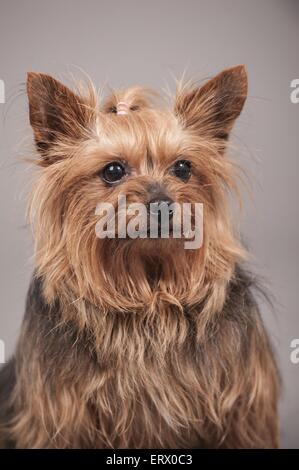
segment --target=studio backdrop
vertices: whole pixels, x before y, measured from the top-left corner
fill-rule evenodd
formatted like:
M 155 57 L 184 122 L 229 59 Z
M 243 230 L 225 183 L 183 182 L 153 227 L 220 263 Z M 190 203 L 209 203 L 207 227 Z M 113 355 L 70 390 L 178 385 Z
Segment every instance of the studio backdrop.
M 252 272 L 260 278 L 272 301 L 272 307 L 261 298 L 260 303 L 261 311 L 278 363 L 282 384 L 279 409 L 281 444 L 283 448 L 299 447 L 299 318 L 298 314 L 299 248 L 298 184 L 299 164 L 298 150 L 299 120 L 299 3 L 295 0 L 184 0 L 139 1 L 71 0 L 36 1 L 0 0 L 0 205 L 1 209 L 0 238 L 0 360 L 6 363 L 14 352 L 23 316 L 27 289 L 34 268 L 32 235 L 26 217 L 27 196 L 32 184 L 32 168 L 25 161 L 33 152 L 33 140 L 29 122 L 25 82 L 29 71 L 49 74 L 72 88 L 75 79 L 91 80 L 104 96 L 113 89 L 136 85 L 149 86 L 163 93 L 174 92 L 177 79 L 192 79 L 199 83 L 227 68 L 240 64 L 246 65 L 249 87 L 246 105 L 231 135 L 232 151 L 235 159 L 244 170 L 243 209 L 241 213 L 235 207 L 236 225 L 240 228 L 243 243 L 250 253 L 249 264 Z

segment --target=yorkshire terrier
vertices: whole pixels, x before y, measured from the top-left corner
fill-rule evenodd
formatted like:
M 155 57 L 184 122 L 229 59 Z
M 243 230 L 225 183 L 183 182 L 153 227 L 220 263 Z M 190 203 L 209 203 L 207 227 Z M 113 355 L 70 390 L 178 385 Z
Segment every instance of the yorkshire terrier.
M 243 65 L 225 70 L 200 86 L 193 83 L 179 83 L 172 105 L 158 102 L 152 91 L 137 86 L 113 92 L 108 98 L 100 101 L 92 85 L 85 91 L 72 91 L 47 74 L 29 73 L 27 82 L 30 122 L 33 129 L 37 151 L 37 177 L 29 208 L 35 241 L 35 270 L 27 297 L 25 317 L 14 357 L 5 365 L 0 374 L 0 439 L 2 447 L 33 448 L 276 448 L 278 444 L 277 404 L 279 391 L 278 371 L 253 291 L 252 279 L 242 267 L 246 254 L 232 226 L 229 205 L 229 192 L 236 189 L 237 165 L 226 155 L 231 130 L 244 105 L 247 94 L 247 74 Z M 203 241 L 199 248 L 186 249 L 184 238 L 145 237 L 98 237 L 95 230 L 99 217 L 96 208 L 100 202 L 109 202 L 117 213 L 119 196 L 126 196 L 126 204 L 141 203 L 148 208 L 153 203 L 201 203 L 203 207 Z

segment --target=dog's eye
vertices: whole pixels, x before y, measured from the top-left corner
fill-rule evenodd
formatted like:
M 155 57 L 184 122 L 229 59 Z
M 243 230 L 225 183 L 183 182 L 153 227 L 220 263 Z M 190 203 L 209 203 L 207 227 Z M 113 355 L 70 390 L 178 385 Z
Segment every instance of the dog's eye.
M 103 169 L 102 174 L 102 179 L 107 183 L 111 183 L 109 184 L 115 183 L 119 181 L 125 176 L 126 172 L 125 168 L 123 164 L 119 162 L 111 162 Z
M 172 173 L 178 178 L 185 182 L 187 182 L 190 177 L 191 173 L 191 164 L 189 161 L 185 160 L 180 160 L 175 163 L 175 164 L 172 169 Z

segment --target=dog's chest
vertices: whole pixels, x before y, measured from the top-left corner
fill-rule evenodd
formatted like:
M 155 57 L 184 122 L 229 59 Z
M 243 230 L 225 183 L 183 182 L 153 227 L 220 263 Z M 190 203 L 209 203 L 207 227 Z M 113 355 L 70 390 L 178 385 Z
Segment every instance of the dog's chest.
M 193 365 L 177 351 L 173 351 L 166 362 L 161 356 L 161 361 L 149 357 L 145 360 L 128 355 L 127 360 L 120 368 L 116 368 L 107 375 L 107 380 L 97 392 L 97 398 L 99 418 L 98 424 L 104 426 L 113 443 L 113 447 L 153 447 L 195 447 L 200 445 L 198 426 L 202 419 L 202 412 L 196 383 L 197 379 Z

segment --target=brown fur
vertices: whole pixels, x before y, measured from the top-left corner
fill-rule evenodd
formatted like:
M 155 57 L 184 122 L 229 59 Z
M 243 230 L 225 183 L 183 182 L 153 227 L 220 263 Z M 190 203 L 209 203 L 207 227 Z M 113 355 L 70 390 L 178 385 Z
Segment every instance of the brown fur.
M 95 92 L 91 87 L 87 96 L 74 93 L 49 76 L 30 73 L 28 79 L 30 118 L 40 156 L 38 161 L 39 173 L 32 195 L 30 210 L 36 244 L 35 256 L 36 272 L 29 292 L 25 318 L 14 362 L 15 381 L 6 403 L 10 418 L 3 419 L 3 435 L 18 447 L 140 448 L 145 447 L 278 447 L 277 414 L 278 377 L 275 362 L 250 287 L 250 281 L 237 266 L 246 256 L 232 229 L 229 212 L 227 191 L 235 189 L 236 167 L 226 155 L 227 139 L 235 120 L 241 112 L 247 93 L 247 79 L 244 66 L 226 70 L 200 88 L 189 84 L 178 87 L 173 110 L 154 106 L 150 91 L 138 87 L 117 91 L 103 103 L 98 104 Z M 150 186 L 157 183 L 177 202 L 204 202 L 204 244 L 200 250 L 184 250 L 182 240 L 168 239 L 98 239 L 95 234 L 95 206 L 102 201 L 110 201 L 116 206 L 118 194 L 126 194 L 128 202 L 148 202 Z M 130 175 L 117 185 L 108 188 L 98 175 L 106 164 L 119 158 L 123 159 L 131 169 Z M 168 172 L 172 164 L 183 156 L 192 163 L 192 176 L 186 184 Z M 118 100 L 126 100 L 131 110 L 125 117 L 114 114 Z

